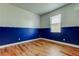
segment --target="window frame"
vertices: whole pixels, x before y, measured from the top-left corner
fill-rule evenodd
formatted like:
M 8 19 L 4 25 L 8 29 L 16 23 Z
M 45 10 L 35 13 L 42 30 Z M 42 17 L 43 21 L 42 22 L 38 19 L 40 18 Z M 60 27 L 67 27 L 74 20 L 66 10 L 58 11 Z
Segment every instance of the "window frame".
M 56 14 L 56 15 L 50 17 L 50 30 L 52 33 L 61 33 L 61 16 L 62 16 L 61 14 Z M 54 31 L 52 30 L 52 25 L 57 23 L 54 23 L 52 24 L 52 17 L 58 16 L 57 15 L 60 16 L 60 22 L 59 23 L 60 24 L 60 31 Z M 58 24 L 58 23 L 57 24 Z

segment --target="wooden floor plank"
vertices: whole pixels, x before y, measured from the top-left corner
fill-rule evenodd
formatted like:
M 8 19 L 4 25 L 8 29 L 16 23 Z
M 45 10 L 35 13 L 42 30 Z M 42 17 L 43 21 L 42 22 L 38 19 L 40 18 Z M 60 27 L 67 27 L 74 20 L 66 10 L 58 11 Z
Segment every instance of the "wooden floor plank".
M 0 56 L 79 56 L 79 48 L 76 48 L 64 45 L 59 44 L 52 42 L 51 42 L 44 40 L 38 40 L 36 41 L 25 43 L 20 44 L 16 45 L 3 48 L 0 48 Z

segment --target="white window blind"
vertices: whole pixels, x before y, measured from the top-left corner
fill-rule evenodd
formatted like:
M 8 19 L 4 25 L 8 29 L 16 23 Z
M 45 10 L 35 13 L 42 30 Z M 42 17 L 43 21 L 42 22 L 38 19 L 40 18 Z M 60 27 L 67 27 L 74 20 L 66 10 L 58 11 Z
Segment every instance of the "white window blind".
M 50 19 L 51 27 L 51 32 L 61 32 L 61 14 L 59 14 L 54 16 L 53 15 Z

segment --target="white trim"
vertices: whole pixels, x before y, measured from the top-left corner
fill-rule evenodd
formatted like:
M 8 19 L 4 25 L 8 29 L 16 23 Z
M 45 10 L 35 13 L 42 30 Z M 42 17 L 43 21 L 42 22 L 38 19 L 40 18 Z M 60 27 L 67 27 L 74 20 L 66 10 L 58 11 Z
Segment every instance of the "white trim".
M 39 38 L 35 38 L 37 39 L 28 40 L 20 42 L 18 42 L 10 44 L 0 46 L 0 48 L 3 48 L 16 45 L 19 44 L 30 42 L 34 41 L 39 40 Z
M 53 40 L 44 38 L 35 38 L 37 39 L 28 40 L 20 42 L 9 44 L 0 46 L 0 48 L 3 48 L 16 45 L 19 44 L 30 42 L 38 40 L 46 40 L 52 42 L 53 42 L 65 45 L 77 48 L 79 48 L 79 46 L 74 44 L 71 44 L 63 42 Z
M 79 45 L 71 44 L 63 42 L 53 40 L 44 38 L 38 38 L 40 39 L 49 41 L 61 44 L 73 47 L 78 48 L 79 48 Z

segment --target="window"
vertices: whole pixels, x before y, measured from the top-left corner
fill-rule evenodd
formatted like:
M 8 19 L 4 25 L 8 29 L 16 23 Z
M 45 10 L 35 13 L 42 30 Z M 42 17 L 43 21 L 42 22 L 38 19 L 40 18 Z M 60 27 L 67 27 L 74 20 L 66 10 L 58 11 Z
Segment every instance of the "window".
M 51 26 L 51 32 L 61 32 L 61 14 L 57 14 L 59 15 L 52 16 L 50 20 Z

